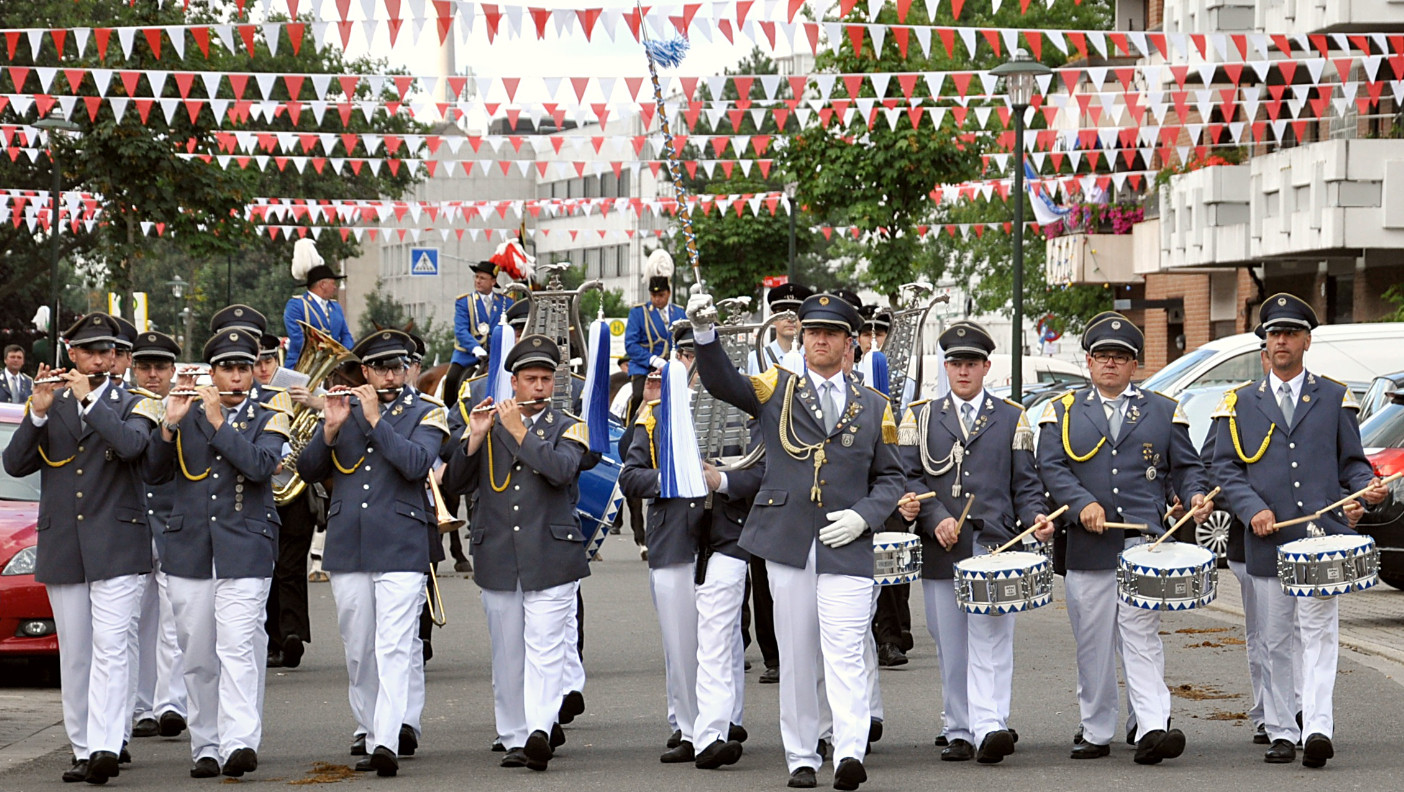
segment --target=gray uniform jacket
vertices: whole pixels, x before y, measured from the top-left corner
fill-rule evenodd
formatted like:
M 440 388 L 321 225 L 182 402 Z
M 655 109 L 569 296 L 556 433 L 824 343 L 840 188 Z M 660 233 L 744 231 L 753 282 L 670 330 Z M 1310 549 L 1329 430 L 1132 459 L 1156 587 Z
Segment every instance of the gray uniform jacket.
M 906 483 L 896 449 L 897 427 L 886 396 L 862 386 L 850 374 L 844 414 L 827 434 L 818 416 L 818 395 L 809 378 L 774 366 L 755 378 L 740 373 L 716 341 L 696 345 L 697 365 L 703 385 L 710 393 L 758 419 L 767 452 L 765 472 L 739 544 L 754 556 L 802 569 L 814 545 L 817 574 L 873 575 L 872 529 L 881 526 L 894 509 Z M 851 509 L 859 513 L 870 529 L 849 544 L 834 549 L 817 541 L 818 532 L 830 522 L 826 514 Z M 788 442 L 819 446 L 804 458 L 796 459 L 783 447 L 782 430 Z M 816 474 L 814 454 L 822 451 L 825 461 Z M 781 412 L 786 412 L 790 423 L 782 427 Z M 821 496 L 812 497 L 815 486 Z
M 272 576 L 280 526 L 270 480 L 281 459 L 281 449 L 288 436 L 287 416 L 247 398 L 216 431 L 204 414 L 203 406 L 196 403 L 179 423 L 175 441 L 167 443 L 155 429 L 147 453 L 147 481 L 156 484 L 170 483 L 175 498 L 158 547 L 163 571 L 179 577 L 197 579 L 263 578 Z
M 1170 475 L 1175 490 L 1187 505 L 1195 494 L 1208 494 L 1204 466 L 1187 433 L 1188 422 L 1174 399 L 1132 387 L 1125 392 L 1129 396 L 1119 437 L 1113 443 L 1103 404 L 1095 387 L 1086 387 L 1050 401 L 1039 421 L 1038 460 L 1042 480 L 1054 504 L 1068 504 L 1066 570 L 1114 570 L 1128 532 L 1109 528 L 1099 535 L 1086 531 L 1078 522 L 1081 511 L 1091 503 L 1100 503 L 1110 521 L 1147 524 L 1147 534 L 1163 534 L 1167 489 L 1162 477 Z
M 153 427 L 159 419 L 159 404 L 110 384 L 105 387 L 85 417 L 80 419 L 78 404 L 67 388 L 57 393 L 43 427 L 36 427 L 28 415 L 21 421 L 2 457 L 5 471 L 16 478 L 41 470 L 41 491 L 37 530 L 36 581 L 46 584 L 75 584 L 151 572 L 151 536 L 142 497 L 140 466 Z
M 1224 500 L 1246 527 L 1260 510 L 1270 509 L 1278 522 L 1310 514 L 1369 484 L 1374 473 L 1364 454 L 1356 418 L 1357 405 L 1344 384 L 1307 372 L 1294 411 L 1292 426 L 1288 428 L 1267 378 L 1228 391 L 1214 414 L 1212 478 L 1222 487 Z M 1276 546 L 1308 536 L 1308 523 L 1283 528 L 1263 539 L 1248 529 L 1244 551 L 1249 573 L 1258 576 L 1277 576 Z M 1313 521 L 1326 533 L 1353 533 L 1339 510 Z
M 330 572 L 429 572 L 427 533 L 433 514 L 427 510 L 425 490 L 428 475 L 447 432 L 443 409 L 406 387 L 372 430 L 364 416 L 358 399 L 350 396 L 351 414 L 339 431 L 333 448 L 327 445 L 323 426 L 319 426 L 299 459 L 298 472 L 309 481 L 333 480 L 322 568 Z
M 1034 458 L 1032 433 L 1022 407 L 982 392 L 968 437 L 957 414 L 957 402 L 951 397 L 917 403 L 908 410 L 899 431 L 901 453 L 908 478 L 907 490 L 916 493 L 935 492 L 935 497 L 923 502 L 915 525 L 923 544 L 923 577 L 927 579 L 952 579 L 954 563 L 971 557 L 975 542 L 988 547 L 1001 545 L 1015 537 L 1022 526 L 1032 526 L 1037 514 L 1045 512 L 1046 505 Z M 976 499 L 951 551 L 946 551 L 935 538 L 936 527 L 947 518 L 958 519 L 970 495 Z
M 520 445 L 497 421 L 475 454 L 466 455 L 466 444 L 455 447 L 445 478 L 446 492 L 471 494 L 475 499 L 471 520 L 471 550 L 475 563 L 474 581 L 484 589 L 502 591 L 539 591 L 581 579 L 590 574 L 577 511 L 579 474 L 593 465 L 597 457 L 589 452 L 586 425 L 569 415 L 549 407 L 536 415 Z

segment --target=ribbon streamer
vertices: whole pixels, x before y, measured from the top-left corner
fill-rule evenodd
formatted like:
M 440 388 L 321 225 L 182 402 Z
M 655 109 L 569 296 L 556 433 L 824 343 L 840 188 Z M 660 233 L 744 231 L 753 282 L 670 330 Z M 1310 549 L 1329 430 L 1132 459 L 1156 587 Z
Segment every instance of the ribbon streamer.
M 610 336 L 608 322 L 598 319 L 591 323 L 588 344 L 589 356 L 585 382 L 583 387 L 584 415 L 589 433 L 589 446 L 591 451 L 602 454 L 608 451 L 610 443 L 609 422 Z
M 659 409 L 657 446 L 660 452 L 658 462 L 660 477 L 660 498 L 698 498 L 707 496 L 707 489 L 701 465 L 701 456 L 689 403 L 686 367 L 675 360 L 664 365 Z
M 493 399 L 495 404 L 514 397 L 514 392 L 511 385 L 510 372 L 506 371 L 505 364 L 506 355 L 516 343 L 515 331 L 506 321 L 505 312 L 492 332 L 489 349 L 489 365 L 486 393 Z

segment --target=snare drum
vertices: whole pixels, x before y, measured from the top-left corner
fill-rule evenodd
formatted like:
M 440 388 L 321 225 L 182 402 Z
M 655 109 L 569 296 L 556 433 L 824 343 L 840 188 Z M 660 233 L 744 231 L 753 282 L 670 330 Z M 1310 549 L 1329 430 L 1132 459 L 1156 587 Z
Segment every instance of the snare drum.
M 880 532 L 873 535 L 874 555 L 874 579 L 876 584 L 882 586 L 912 583 L 920 580 L 922 568 L 922 552 L 919 538 L 913 534 L 898 532 Z
M 1206 606 L 1215 599 L 1217 592 L 1217 556 L 1209 549 L 1188 543 L 1168 542 L 1153 548 L 1148 544 L 1137 545 L 1123 551 L 1119 556 L 1117 572 L 1118 596 L 1121 601 L 1139 608 L 1162 611 L 1186 610 Z
M 1378 568 L 1379 554 L 1374 539 L 1368 536 L 1346 535 L 1316 536 L 1285 543 L 1277 548 L 1278 576 L 1285 592 L 1293 596 L 1325 597 L 1368 589 L 1378 584 Z
M 1053 585 L 1053 569 L 1048 557 L 1038 553 L 1018 551 L 1007 551 L 1002 553 L 981 555 L 960 561 L 955 566 L 955 583 L 957 601 L 966 613 L 993 615 L 1022 612 L 1043 606 L 1051 602 Z
M 587 558 L 594 556 L 606 539 L 623 499 L 618 483 L 622 466 L 618 450 L 618 443 L 623 434 L 623 425 L 611 417 L 609 428 L 610 438 L 608 449 L 594 467 L 581 473 L 578 482 L 577 514 L 580 521 Z

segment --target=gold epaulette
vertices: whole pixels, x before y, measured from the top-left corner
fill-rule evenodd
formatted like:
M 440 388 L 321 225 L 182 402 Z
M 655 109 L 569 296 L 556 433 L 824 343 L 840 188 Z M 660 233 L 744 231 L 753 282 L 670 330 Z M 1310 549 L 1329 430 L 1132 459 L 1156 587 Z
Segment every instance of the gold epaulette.
M 1075 392 L 1070 390 L 1046 402 L 1045 407 L 1038 421 L 1039 425 L 1057 422 L 1057 417 L 1056 404 Z
M 281 435 L 286 438 L 290 438 L 290 421 L 289 416 L 285 413 L 274 410 L 270 419 L 265 425 L 263 430 Z
M 899 441 L 899 433 L 898 426 L 893 413 L 890 402 L 884 399 L 884 411 L 882 419 L 882 439 L 885 444 L 897 444 Z
M 645 403 L 637 412 L 635 422 L 636 425 L 647 425 L 651 426 L 655 420 L 652 413 L 654 407 L 660 404 L 660 400 L 653 400 Z
M 461 403 L 464 399 L 464 397 L 470 395 L 471 383 L 475 382 L 486 377 L 486 373 L 472 378 L 464 380 L 460 385 L 458 396 Z
M 294 411 L 294 404 L 290 396 L 286 391 L 280 389 L 273 396 L 263 403 L 264 407 L 281 413 L 290 414 Z
M 916 446 L 920 440 L 917 420 L 914 407 L 919 405 L 914 405 L 906 410 L 902 421 L 898 428 L 898 444 L 902 446 Z
M 1236 417 L 1236 411 L 1237 391 L 1252 384 L 1254 381 L 1248 381 L 1232 387 L 1225 391 L 1220 401 L 1211 415 L 1211 418 L 1217 418 Z
M 1018 420 L 1011 447 L 1015 451 L 1034 451 L 1034 436 L 1025 411 L 1021 408 L 1018 416 Z
M 777 384 L 780 367 L 772 366 L 758 375 L 754 375 L 749 378 L 758 401 L 762 404 L 767 403 L 774 393 Z
M 450 434 L 446 418 L 446 412 L 443 406 L 437 406 L 425 413 L 419 422 L 422 426 L 426 424 L 440 430 L 446 435 Z
M 148 419 L 154 424 L 159 424 L 164 416 L 164 406 L 162 402 L 154 398 L 141 398 L 133 407 L 133 413 Z
M 576 421 L 561 434 L 566 439 L 572 440 L 589 449 L 589 436 L 588 427 L 586 423 L 582 421 Z
M 445 405 L 443 401 L 427 393 L 416 391 L 416 392 L 421 400 L 439 407 L 444 407 Z

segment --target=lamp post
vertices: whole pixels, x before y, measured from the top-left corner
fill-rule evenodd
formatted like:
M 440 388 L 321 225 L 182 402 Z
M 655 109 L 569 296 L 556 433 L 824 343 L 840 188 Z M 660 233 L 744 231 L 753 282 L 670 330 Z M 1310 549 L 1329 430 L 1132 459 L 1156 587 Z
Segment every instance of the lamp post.
M 187 362 L 191 360 L 192 348 L 191 342 L 193 313 L 187 303 L 178 315 L 183 319 L 184 333 L 181 346 Z M 189 284 L 177 273 L 166 285 L 170 288 L 173 297 L 180 302 L 186 294 L 186 288 Z
M 1013 261 L 1012 337 L 1011 358 L 1011 398 L 1016 401 L 1022 401 L 1023 308 L 1024 184 L 1024 114 L 1031 101 L 1036 77 L 1051 74 L 1052 70 L 1035 60 L 1023 49 L 1017 49 L 1010 61 L 994 69 L 991 73 L 1004 79 L 1013 112 L 1015 139 L 1013 232 L 1014 236 Z
M 81 132 L 81 128 L 67 119 L 60 110 L 56 109 L 48 116 L 34 125 L 48 134 L 52 176 L 51 200 L 52 204 L 51 226 L 50 299 L 51 311 L 49 337 L 53 365 L 58 366 L 62 356 L 58 341 L 60 314 L 59 260 L 60 256 L 60 195 L 62 174 L 57 144 L 69 135 Z
M 798 190 L 798 182 L 787 182 L 783 188 L 789 204 L 789 235 L 787 277 L 789 283 L 795 283 L 797 279 L 796 262 L 796 215 L 797 209 L 795 202 Z

